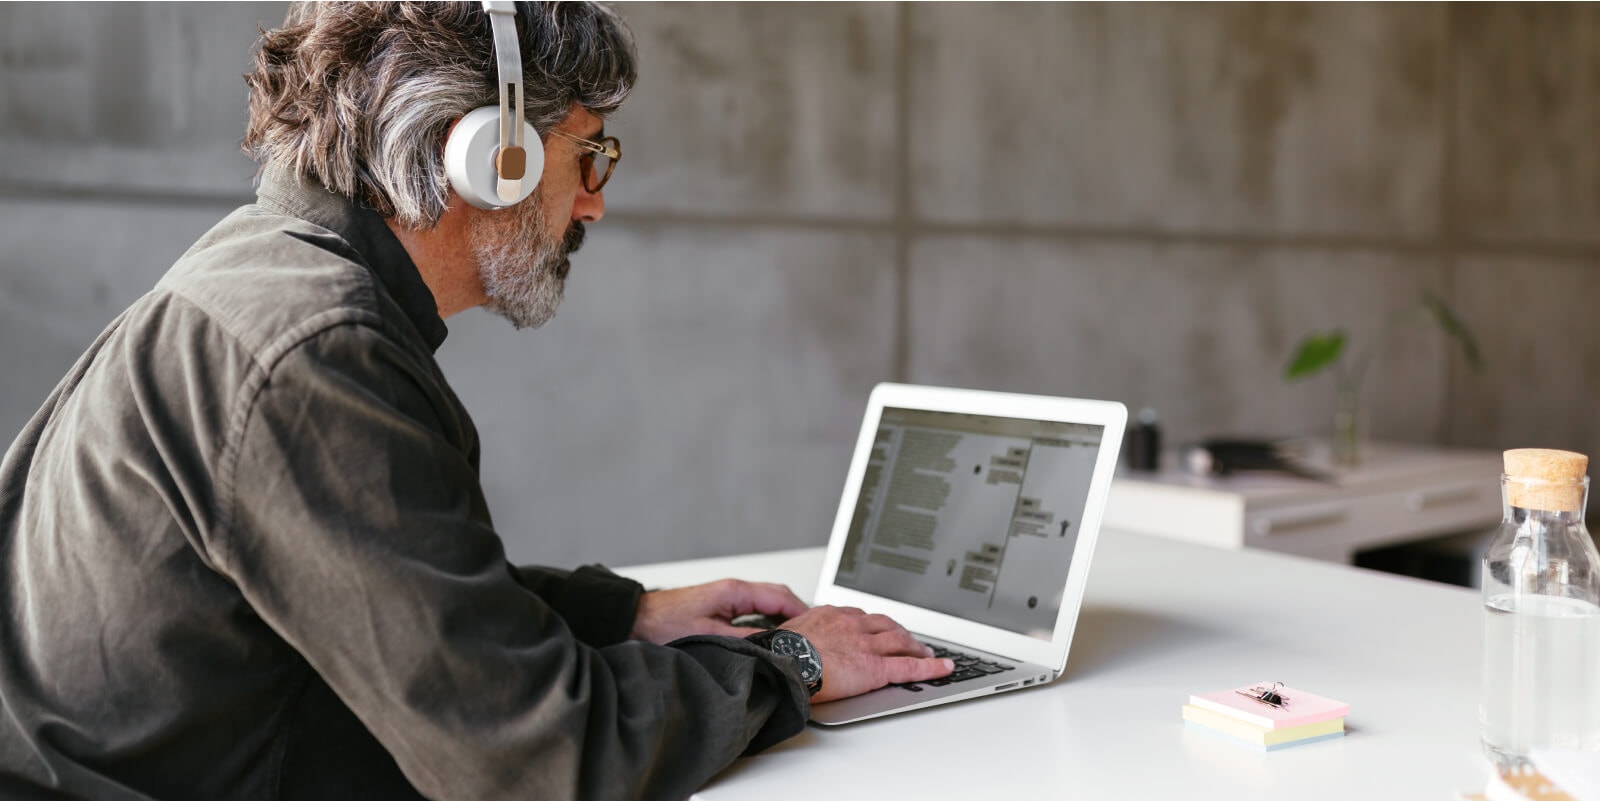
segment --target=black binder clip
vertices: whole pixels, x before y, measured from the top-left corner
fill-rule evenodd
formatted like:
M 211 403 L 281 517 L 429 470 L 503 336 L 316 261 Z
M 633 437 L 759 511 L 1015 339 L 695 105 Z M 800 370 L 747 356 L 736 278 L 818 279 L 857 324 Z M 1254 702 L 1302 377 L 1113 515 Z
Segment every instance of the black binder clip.
M 1290 702 L 1278 690 L 1283 686 L 1283 682 L 1274 682 L 1271 687 L 1254 687 L 1250 691 L 1236 690 L 1236 693 L 1256 701 L 1278 709 L 1285 709 Z

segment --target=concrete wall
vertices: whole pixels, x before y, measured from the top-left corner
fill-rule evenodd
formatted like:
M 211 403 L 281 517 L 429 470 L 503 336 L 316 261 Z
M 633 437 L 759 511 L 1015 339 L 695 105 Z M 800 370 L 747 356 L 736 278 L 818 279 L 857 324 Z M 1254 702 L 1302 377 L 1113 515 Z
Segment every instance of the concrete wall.
M 520 334 L 480 311 L 456 317 L 440 357 L 485 434 L 484 480 L 512 556 L 520 560 L 637 562 L 816 544 L 826 539 L 862 403 L 875 381 L 897 380 L 1109 398 L 1160 409 L 1171 442 L 1220 433 L 1322 434 L 1334 409 L 1328 377 L 1288 386 L 1278 376 L 1296 340 L 1309 330 L 1344 325 L 1362 345 L 1387 315 L 1430 288 L 1448 299 L 1479 333 L 1491 368 L 1474 375 L 1435 331 L 1418 327 L 1387 343 L 1366 388 L 1373 433 L 1382 438 L 1483 447 L 1557 446 L 1600 454 L 1600 329 L 1590 310 L 1600 293 L 1600 55 L 1595 7 L 1526 5 L 785 5 L 624 4 L 642 50 L 644 83 L 613 125 L 627 154 L 607 195 L 609 213 L 576 261 L 561 315 L 543 331 Z M 248 194 L 251 165 L 235 151 L 243 123 L 243 72 L 256 25 L 280 21 L 281 4 L 88 5 L 0 3 L 0 433 L 15 433 L 100 327 L 153 283 L 190 241 Z

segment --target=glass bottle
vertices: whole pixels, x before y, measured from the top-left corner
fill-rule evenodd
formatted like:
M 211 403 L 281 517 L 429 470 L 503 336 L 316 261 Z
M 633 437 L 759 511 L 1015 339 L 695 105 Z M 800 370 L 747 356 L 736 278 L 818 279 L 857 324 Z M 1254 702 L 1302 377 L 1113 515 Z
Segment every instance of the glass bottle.
M 1588 487 L 1587 456 L 1564 451 L 1524 449 L 1505 452 L 1505 473 L 1502 477 L 1504 519 L 1484 556 L 1482 584 L 1485 614 L 1482 693 L 1480 711 L 1484 752 L 1498 769 L 1523 766 L 1532 748 L 1600 750 L 1600 557 L 1583 521 Z

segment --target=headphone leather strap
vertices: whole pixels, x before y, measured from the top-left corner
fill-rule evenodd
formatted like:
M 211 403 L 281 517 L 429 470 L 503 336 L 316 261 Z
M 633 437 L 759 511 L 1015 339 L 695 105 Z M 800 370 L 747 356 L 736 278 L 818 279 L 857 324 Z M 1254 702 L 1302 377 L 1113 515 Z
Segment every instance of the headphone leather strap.
M 524 91 L 522 66 L 515 24 L 516 8 L 513 0 L 484 0 L 483 5 L 491 24 L 498 70 L 497 90 L 500 110 L 500 146 L 496 155 L 496 167 L 498 178 L 497 193 L 503 201 L 512 202 L 520 196 L 520 184 L 526 173 L 526 160 L 524 134 Z

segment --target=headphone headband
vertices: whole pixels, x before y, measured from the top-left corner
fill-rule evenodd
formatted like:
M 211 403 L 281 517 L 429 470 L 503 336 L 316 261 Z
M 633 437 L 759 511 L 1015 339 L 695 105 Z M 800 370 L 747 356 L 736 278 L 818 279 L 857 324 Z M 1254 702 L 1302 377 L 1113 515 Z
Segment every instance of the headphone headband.
M 494 41 L 498 72 L 497 92 L 499 96 L 500 122 L 500 147 L 495 157 L 497 176 L 497 195 L 506 203 L 516 202 L 522 196 L 520 184 L 526 173 L 526 156 L 524 135 L 524 90 L 522 68 L 515 24 L 516 8 L 513 0 L 484 0 L 483 5 L 490 21 Z
M 544 153 L 539 133 L 525 120 L 523 68 L 516 28 L 516 4 L 510 0 L 485 0 L 482 5 L 490 22 L 497 69 L 496 82 L 497 105 L 486 105 L 467 112 L 451 129 L 445 143 L 444 160 L 451 187 L 468 205 L 485 210 L 503 209 L 522 202 L 535 191 L 543 170 Z

